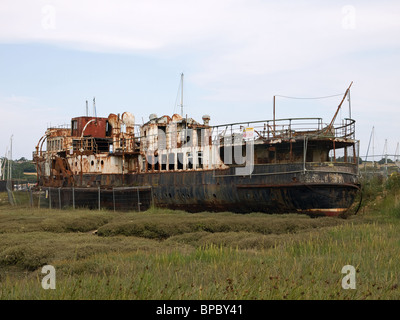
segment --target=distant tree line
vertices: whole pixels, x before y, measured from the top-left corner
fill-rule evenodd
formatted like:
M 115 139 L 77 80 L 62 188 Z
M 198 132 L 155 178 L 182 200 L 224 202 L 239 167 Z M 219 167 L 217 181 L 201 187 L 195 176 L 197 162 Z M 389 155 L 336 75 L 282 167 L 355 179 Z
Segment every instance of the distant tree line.
M 12 171 L 11 176 L 13 180 L 25 180 L 29 182 L 33 182 L 37 180 L 35 175 L 25 175 L 24 173 L 36 173 L 36 165 L 31 160 L 27 160 L 27 159 L 23 157 L 17 160 L 10 160 Z M 8 162 L 9 160 L 3 157 L 1 162 L 2 166 L 2 179 L 7 180 L 8 178 Z
M 343 156 L 336 158 L 336 162 L 345 162 L 345 157 Z M 353 158 L 352 156 L 348 156 L 347 158 L 347 162 L 349 162 L 353 163 Z M 363 163 L 363 161 L 360 157 L 356 157 L 358 158 L 358 163 L 361 164 Z M 330 160 L 333 161 L 333 158 Z
M 375 162 L 381 165 L 386 163 L 386 159 L 384 158 L 383 158 L 380 160 Z M 344 156 L 342 156 L 335 159 L 337 160 L 335 161 L 340 162 L 344 162 L 345 159 Z M 391 164 L 396 163 L 391 159 L 387 158 L 387 163 L 389 164 Z M 353 162 L 353 157 L 349 156 L 348 158 L 347 156 L 347 162 Z M 358 157 L 358 163 L 361 164 L 364 162 L 361 158 L 362 157 Z M 369 161 L 371 161 L 370 159 Z

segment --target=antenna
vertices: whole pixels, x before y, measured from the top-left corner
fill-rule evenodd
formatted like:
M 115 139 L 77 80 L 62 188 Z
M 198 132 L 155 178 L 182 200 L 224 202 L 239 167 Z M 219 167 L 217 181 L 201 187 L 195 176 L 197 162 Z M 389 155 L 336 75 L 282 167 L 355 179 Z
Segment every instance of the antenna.
M 88 117 L 88 100 L 86 100 L 86 117 Z

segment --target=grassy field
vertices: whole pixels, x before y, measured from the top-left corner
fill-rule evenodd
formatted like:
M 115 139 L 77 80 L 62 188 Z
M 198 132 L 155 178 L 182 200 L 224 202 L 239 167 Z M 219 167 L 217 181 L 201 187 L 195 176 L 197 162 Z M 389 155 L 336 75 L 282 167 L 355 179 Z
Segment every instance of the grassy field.
M 358 214 L 345 219 L 328 217 L 316 218 L 296 214 L 270 215 L 255 213 L 243 215 L 228 213 L 205 213 L 191 214 L 179 211 L 152 209 L 145 212 L 121 212 L 78 210 L 51 210 L 7 205 L 7 194 L 0 194 L 0 299 L 252 299 L 399 299 L 400 295 L 400 186 L 399 179 L 391 177 L 387 182 L 371 181 L 364 183 L 363 204 Z M 43 290 L 41 283 L 44 276 L 41 272 L 42 265 L 53 265 L 56 271 L 56 289 Z M 345 264 L 356 267 L 356 289 L 342 289 L 342 280 L 346 274 L 340 272 Z

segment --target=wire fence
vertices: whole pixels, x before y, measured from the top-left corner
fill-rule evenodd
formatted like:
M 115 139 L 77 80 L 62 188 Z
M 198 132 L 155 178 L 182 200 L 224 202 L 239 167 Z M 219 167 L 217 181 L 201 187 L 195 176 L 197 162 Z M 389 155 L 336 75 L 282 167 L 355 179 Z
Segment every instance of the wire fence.
M 68 209 L 85 208 L 95 210 L 100 210 L 104 209 L 118 211 L 144 211 L 150 208 L 153 204 L 153 198 L 152 187 L 143 186 L 141 187 L 118 187 L 110 189 L 92 188 L 42 188 L 38 190 L 29 189 L 14 191 L 7 190 L 10 204 L 15 205 L 26 205 L 33 207 L 55 209 Z

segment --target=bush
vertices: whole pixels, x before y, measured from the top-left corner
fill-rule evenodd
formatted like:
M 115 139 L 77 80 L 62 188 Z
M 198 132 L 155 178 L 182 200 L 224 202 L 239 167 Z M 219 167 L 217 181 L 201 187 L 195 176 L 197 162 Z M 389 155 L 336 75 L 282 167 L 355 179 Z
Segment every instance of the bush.
M 386 184 L 386 188 L 391 191 L 395 191 L 400 189 L 400 174 L 397 172 L 393 172 L 388 178 Z
M 6 249 L 0 253 L 0 265 L 7 266 L 17 266 L 29 271 L 33 271 L 47 263 L 47 254 L 43 249 L 25 245 L 17 245 Z
M 384 190 L 384 186 L 385 186 L 383 178 L 384 177 L 380 175 L 376 175 L 376 176 L 369 177 L 365 177 L 361 180 L 362 190 L 363 201 L 367 202 L 374 201 L 380 193 L 381 194 Z

